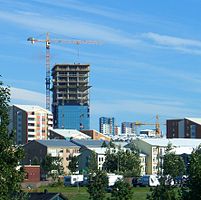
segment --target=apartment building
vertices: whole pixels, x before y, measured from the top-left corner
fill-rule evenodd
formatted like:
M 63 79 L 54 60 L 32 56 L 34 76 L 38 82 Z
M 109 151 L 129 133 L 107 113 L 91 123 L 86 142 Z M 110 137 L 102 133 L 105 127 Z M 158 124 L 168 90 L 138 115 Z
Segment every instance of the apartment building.
M 80 149 L 79 164 L 79 171 L 84 172 L 82 171 L 87 171 L 88 166 L 90 158 L 94 152 L 96 156 L 97 165 L 99 170 L 103 170 L 103 168 L 106 156 L 106 151 L 107 153 L 108 149 L 103 147 L 83 147 Z M 146 166 L 145 164 L 146 156 L 145 154 L 140 153 L 140 158 L 141 164 L 140 162 L 141 168 L 141 175 L 143 175 L 145 174 Z M 111 151 L 118 151 L 118 149 L 111 149 Z M 124 147 L 123 150 L 126 150 Z
M 91 139 L 96 140 L 100 140 L 109 141 L 112 139 L 110 137 L 99 132 L 95 130 L 84 130 L 80 131 L 82 132 L 86 135 L 88 135 Z
M 166 124 L 167 126 L 167 138 L 201 138 L 201 118 L 186 118 L 182 119 L 173 119 L 167 120 Z
M 122 122 L 121 126 L 121 130 L 122 134 L 134 134 L 135 132 L 135 123 L 129 122 Z
M 194 148 L 198 147 L 201 142 L 201 139 L 195 139 L 181 138 L 183 139 L 177 138 L 173 139 L 159 138 L 154 138 L 140 139 L 138 138 L 133 141 L 136 146 L 137 150 L 138 148 L 141 154 L 142 153 L 146 155 L 146 165 L 145 172 L 150 175 L 153 174 L 159 174 L 162 170 L 163 157 L 165 153 L 165 150 L 169 142 L 170 143 L 172 144 L 173 149 L 172 151 L 176 153 L 176 155 L 188 154 L 188 155 L 192 152 Z M 125 147 L 129 147 L 129 144 L 125 146 Z
M 53 85 L 52 89 L 53 93 L 53 100 L 52 107 L 54 119 L 54 127 L 61 129 L 75 129 L 79 130 L 90 129 L 90 118 L 89 95 L 89 88 L 92 86 L 89 86 L 89 75 L 90 69 L 88 64 L 57 64 L 53 67 L 52 71 Z
M 9 112 L 10 122 L 9 127 L 9 131 L 15 130 L 16 134 L 16 144 L 24 144 L 32 140 L 43 140 L 48 139 L 49 132 L 53 127 L 53 116 L 51 112 L 39 106 L 33 105 L 19 105 L 15 104 L 15 105 L 10 106 Z
M 110 135 L 114 135 L 115 133 L 115 121 L 114 117 L 102 117 L 100 118 L 99 119 L 99 131 L 104 134 Z
M 80 172 L 87 172 L 88 168 L 89 161 L 93 154 L 94 152 L 96 156 L 97 165 L 99 170 L 103 170 L 103 165 L 105 161 L 106 154 L 107 148 L 95 147 L 97 148 L 83 148 L 83 146 L 80 150 L 79 162 L 79 166 L 78 168 Z
M 53 157 L 60 157 L 62 161 L 62 163 L 64 170 L 64 174 L 69 174 L 70 172 L 68 168 L 69 163 L 70 159 L 68 159 L 72 156 L 78 156 L 80 147 L 77 145 L 67 140 L 34 140 L 28 143 L 23 146 L 25 153 L 25 158 L 23 162 L 23 164 L 31 164 L 34 158 L 38 158 L 39 161 L 42 162 L 46 155 L 49 155 Z

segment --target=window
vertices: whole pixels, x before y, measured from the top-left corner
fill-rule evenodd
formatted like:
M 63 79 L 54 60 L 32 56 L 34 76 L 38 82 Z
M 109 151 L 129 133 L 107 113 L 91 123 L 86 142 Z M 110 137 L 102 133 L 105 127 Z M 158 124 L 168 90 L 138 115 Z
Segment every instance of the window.
M 190 130 L 191 138 L 195 138 L 196 136 L 196 125 L 190 125 Z

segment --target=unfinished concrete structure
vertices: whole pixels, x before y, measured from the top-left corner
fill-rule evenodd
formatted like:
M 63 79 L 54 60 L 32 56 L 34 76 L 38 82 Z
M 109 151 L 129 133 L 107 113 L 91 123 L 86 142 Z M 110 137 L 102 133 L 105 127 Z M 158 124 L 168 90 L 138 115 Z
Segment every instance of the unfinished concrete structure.
M 89 64 L 57 64 L 52 68 L 53 86 L 53 99 L 52 108 L 54 119 L 54 128 L 62 128 L 82 130 L 83 129 L 89 129 L 90 118 L 89 109 L 89 73 L 90 69 L 89 68 Z

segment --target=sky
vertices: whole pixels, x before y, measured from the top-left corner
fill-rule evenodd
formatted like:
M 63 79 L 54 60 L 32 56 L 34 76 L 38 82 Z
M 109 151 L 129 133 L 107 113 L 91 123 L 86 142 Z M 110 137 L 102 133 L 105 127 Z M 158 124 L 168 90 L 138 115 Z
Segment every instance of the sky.
M 42 0 L 0 0 L 0 68 L 1 80 L 11 88 L 11 103 L 24 104 L 35 104 L 45 107 L 45 44 L 38 42 L 34 44 L 28 43 L 27 38 L 32 37 L 43 40 L 49 31 L 51 43 L 51 67 L 58 63 L 75 63 L 90 64 L 90 97 L 91 129 L 98 129 L 98 117 L 115 117 L 117 125 L 124 121 L 155 122 L 155 117 L 158 113 L 161 124 L 168 119 L 201 116 L 201 39 L 201 14 L 200 10 L 201 0 L 170 0 L 166 1 L 156 0 L 82 0 L 60 0 L 56 1 Z M 58 43 L 53 43 L 54 39 L 71 40 L 95 40 L 100 44 L 88 44 L 78 45 Z

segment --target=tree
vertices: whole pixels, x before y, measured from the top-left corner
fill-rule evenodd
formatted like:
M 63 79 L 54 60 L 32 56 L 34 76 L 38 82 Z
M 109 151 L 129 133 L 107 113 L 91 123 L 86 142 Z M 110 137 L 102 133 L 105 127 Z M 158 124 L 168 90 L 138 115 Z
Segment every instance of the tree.
M 189 180 L 190 198 L 188 198 L 194 200 L 197 199 L 201 199 L 201 145 L 199 145 L 192 153 L 190 158 L 189 175 Z
M 138 153 L 133 151 L 133 152 L 129 150 L 124 150 L 120 149 L 117 151 L 113 151 L 112 149 L 108 149 L 107 153 L 106 151 L 106 156 L 104 164 L 104 169 L 108 172 L 114 173 L 116 172 L 125 176 L 139 176 L 141 171 L 141 169 L 139 155 Z
M 87 187 L 88 187 L 87 191 L 88 191 L 91 200 L 103 200 L 104 198 L 106 193 L 106 189 L 108 185 L 108 179 L 107 174 L 103 171 L 98 170 L 97 172 L 89 175 L 89 183 Z
M 128 183 L 123 180 L 117 180 L 114 185 L 112 189 L 111 196 L 111 200 L 129 200 L 133 199 L 133 194 L 132 189 L 129 183 Z
M 103 166 L 106 171 L 109 172 L 113 173 L 117 171 L 118 169 L 118 158 L 116 153 L 115 152 L 111 152 L 111 149 L 108 149 L 106 152 L 105 162 L 104 162 Z
M 32 165 L 40 165 L 40 162 L 37 156 L 35 156 L 32 161 L 31 164 Z
M 147 197 L 148 200 L 182 200 L 182 197 L 181 188 L 179 188 L 175 186 L 167 184 L 166 183 L 166 179 L 165 177 L 161 177 L 160 181 L 160 185 L 159 185 L 152 189 L 151 187 L 151 194 L 148 194 Z
M 97 171 L 98 170 L 97 157 L 96 153 L 93 151 L 92 151 L 90 156 L 88 160 L 87 166 L 88 170 L 89 173 L 93 173 Z
M 14 131 L 10 135 L 8 131 L 9 119 L 8 113 L 9 109 L 9 105 L 8 104 L 10 100 L 10 91 L 8 87 L 4 87 L 2 82 L 0 82 L 0 195 L 1 199 L 9 200 L 18 199 L 23 199 L 24 194 L 23 196 L 22 192 L 20 195 L 21 187 L 21 182 L 23 181 L 24 177 L 24 171 L 21 169 L 17 169 L 21 160 L 23 159 L 24 155 L 23 149 L 22 148 L 18 146 L 14 146 Z
M 69 160 L 70 158 L 70 161 L 68 167 L 71 172 L 72 173 L 77 172 L 78 168 L 78 157 L 76 156 L 70 156 Z
M 135 176 L 139 176 L 141 171 L 141 165 L 140 167 L 141 160 L 140 162 L 139 154 L 137 152 L 133 152 L 129 150 L 124 151 L 122 150 L 121 150 L 117 152 L 118 162 L 119 164 L 118 171 L 122 174 L 127 177 Z
M 61 161 L 63 160 L 58 156 L 59 157 L 51 157 L 51 155 L 46 155 L 45 159 L 42 161 L 41 166 L 45 173 L 51 177 L 54 179 L 52 180 L 57 180 L 55 179 L 59 176 L 57 175 L 62 175 L 63 173 L 63 166 Z
M 172 178 L 174 179 L 178 176 L 180 176 L 184 175 L 185 171 L 185 165 L 183 160 L 180 156 L 176 155 L 175 154 L 172 150 L 172 147 L 171 143 L 169 143 L 165 152 L 165 153 L 163 161 L 163 175 L 168 175 Z
M 109 148 L 115 148 L 115 145 L 111 139 L 108 145 Z
M 104 148 L 108 146 L 107 145 L 105 141 L 103 141 L 102 145 L 100 146 Z

